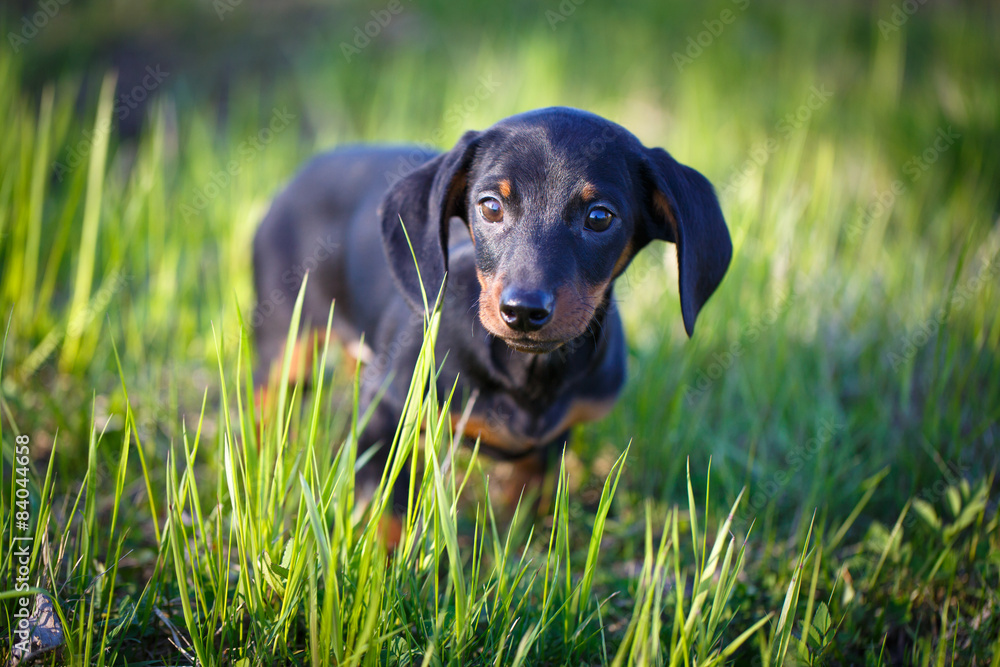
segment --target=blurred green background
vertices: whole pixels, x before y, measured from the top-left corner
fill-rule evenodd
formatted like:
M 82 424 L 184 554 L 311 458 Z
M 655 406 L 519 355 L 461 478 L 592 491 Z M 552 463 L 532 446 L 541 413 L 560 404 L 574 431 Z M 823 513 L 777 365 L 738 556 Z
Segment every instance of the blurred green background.
M 118 347 L 131 401 L 146 436 L 165 447 L 200 410 L 203 393 L 218 401 L 217 340 L 230 361 L 240 340 L 238 314 L 253 309 L 250 241 L 270 199 L 311 154 L 351 141 L 414 142 L 446 148 L 466 129 L 483 128 L 510 114 L 547 105 L 575 106 L 603 115 L 704 173 L 716 185 L 734 242 L 733 264 L 688 341 L 681 327 L 673 246 L 649 247 L 616 287 L 629 339 L 629 385 L 612 417 L 576 431 L 572 445 L 584 481 L 607 470 L 608 458 L 633 443 L 617 514 L 626 525 L 648 501 L 668 503 L 686 498 L 684 471 L 688 459 L 700 494 L 711 458 L 711 486 L 727 505 L 747 486 L 743 531 L 754 515 L 765 536 L 803 535 L 814 509 L 832 523 L 846 518 L 868 489 L 875 489 L 851 536 L 894 521 L 910 497 L 943 506 L 942 480 L 992 483 L 1000 452 L 1000 48 L 1000 12 L 994 2 L 779 2 L 767 0 L 607 3 L 592 0 L 492 3 L 409 2 L 326 3 L 249 0 L 102 2 L 44 0 L 6 3 L 0 14 L 0 122 L 0 304 L 12 320 L 3 369 L 3 419 L 34 435 L 39 457 L 59 431 L 63 483 L 84 459 L 92 419 L 115 432 L 125 403 L 111 341 Z M 98 93 L 109 70 L 118 76 L 105 92 L 114 121 L 102 183 L 92 185 Z M 220 173 L 234 159 L 240 173 L 230 179 Z M 264 131 L 275 118 L 290 120 L 280 130 Z

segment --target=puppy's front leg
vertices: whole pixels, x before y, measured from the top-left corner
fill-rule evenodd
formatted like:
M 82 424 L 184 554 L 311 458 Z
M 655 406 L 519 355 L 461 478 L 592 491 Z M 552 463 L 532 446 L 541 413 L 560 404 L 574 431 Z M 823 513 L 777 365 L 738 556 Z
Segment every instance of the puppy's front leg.
M 522 510 L 529 509 L 533 518 L 548 513 L 551 507 L 551 498 L 553 490 L 546 485 L 547 474 L 552 468 L 568 439 L 569 431 L 566 431 L 547 444 L 516 460 L 497 465 L 500 490 L 496 497 L 502 505 L 508 517 L 512 518 L 519 502 Z

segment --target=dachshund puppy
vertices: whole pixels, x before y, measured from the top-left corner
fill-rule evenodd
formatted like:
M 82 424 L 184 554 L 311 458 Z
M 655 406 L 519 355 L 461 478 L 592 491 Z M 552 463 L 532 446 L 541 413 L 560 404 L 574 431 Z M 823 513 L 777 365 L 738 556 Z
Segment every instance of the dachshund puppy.
M 368 364 L 363 372 L 361 410 L 369 406 L 380 389 L 386 389 L 359 441 L 359 450 L 382 444 L 360 478 L 378 481 L 399 419 L 422 339 L 421 278 L 431 301 L 446 280 L 436 352 L 444 367 L 438 377 L 438 396 L 447 395 L 457 379 L 457 397 L 475 398 L 466 416 L 457 400 L 451 420 L 488 455 L 518 463 L 520 484 L 533 484 L 575 424 L 602 418 L 612 407 L 625 379 L 626 349 L 620 316 L 613 305 L 613 285 L 635 255 L 654 239 L 677 244 L 680 305 L 686 331 L 691 336 L 700 310 L 722 281 L 733 252 L 728 230 L 711 184 L 696 170 L 678 163 L 662 148 L 647 148 L 623 127 L 590 113 L 567 108 L 545 108 L 507 118 L 487 130 L 466 132 L 451 150 L 438 154 L 411 147 L 356 147 L 340 149 L 315 158 L 275 200 L 254 241 L 255 282 L 260 305 L 254 319 L 257 355 L 256 382 L 264 386 L 282 353 L 304 268 L 312 268 L 304 297 L 303 328 L 324 331 L 331 300 L 336 302 L 332 322 L 338 339 Z M 522 489 L 516 483 L 508 490 L 515 499 Z M 306 336 L 302 346 L 311 349 L 315 339 Z

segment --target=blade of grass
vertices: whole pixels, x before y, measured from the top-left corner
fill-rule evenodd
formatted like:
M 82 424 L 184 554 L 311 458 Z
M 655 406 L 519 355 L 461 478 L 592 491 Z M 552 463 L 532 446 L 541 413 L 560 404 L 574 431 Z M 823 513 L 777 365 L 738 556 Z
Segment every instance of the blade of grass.
M 590 597 L 599 554 L 608 515 L 629 451 L 630 443 L 619 457 L 609 472 L 604 484 L 595 517 L 591 537 L 589 541 L 587 558 L 585 563 L 583 579 L 575 597 L 571 609 L 572 613 L 577 619 L 578 623 Z
M 45 199 L 45 187 L 48 179 L 50 126 L 51 128 L 54 96 L 54 88 L 50 83 L 43 91 L 41 96 L 32 174 L 27 223 L 27 235 L 22 279 L 23 285 L 21 292 L 24 301 L 31 304 L 31 308 L 26 308 L 21 311 L 37 319 L 41 313 L 37 310 L 46 306 L 44 304 L 35 302 L 42 222 L 42 215 Z
M 81 240 L 73 292 L 67 320 L 70 325 L 67 329 L 60 365 L 64 372 L 69 372 L 75 364 L 83 328 L 71 326 L 75 322 L 83 322 L 84 312 L 91 289 L 96 261 L 98 233 L 103 197 L 104 176 L 116 78 L 114 74 L 108 73 L 103 80 L 99 96 L 88 170 L 88 178 L 84 209 Z
M 779 618 L 776 632 L 779 639 L 776 656 L 771 656 L 775 659 L 772 664 L 784 665 L 791 638 L 794 622 L 795 611 L 799 595 L 802 571 L 808 555 L 815 518 L 815 511 L 803 544 L 801 553 L 793 573 L 792 579 L 788 587 Z

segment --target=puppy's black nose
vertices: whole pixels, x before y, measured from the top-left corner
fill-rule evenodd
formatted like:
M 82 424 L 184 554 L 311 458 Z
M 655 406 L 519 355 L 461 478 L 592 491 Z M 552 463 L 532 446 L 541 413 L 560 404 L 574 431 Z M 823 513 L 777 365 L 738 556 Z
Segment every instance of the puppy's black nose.
M 547 292 L 527 290 L 507 286 L 501 294 L 500 312 L 503 319 L 508 326 L 516 331 L 527 332 L 537 331 L 547 324 L 552 318 L 554 299 L 553 295 Z

